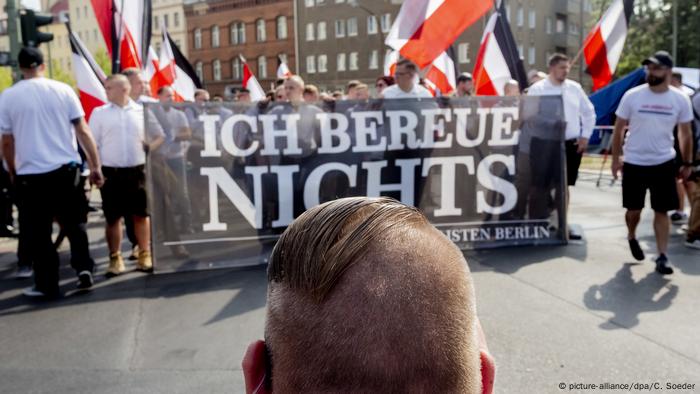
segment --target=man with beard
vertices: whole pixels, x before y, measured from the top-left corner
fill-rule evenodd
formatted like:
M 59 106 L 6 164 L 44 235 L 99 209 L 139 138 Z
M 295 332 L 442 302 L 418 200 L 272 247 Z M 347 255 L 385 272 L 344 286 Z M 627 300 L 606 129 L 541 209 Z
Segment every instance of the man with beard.
M 674 162 L 675 156 L 673 130 L 678 125 L 678 137 L 682 160 L 680 172 L 683 179 L 688 179 L 692 166 L 692 147 L 690 123 L 693 119 L 690 97 L 680 91 L 670 87 L 673 59 L 666 51 L 659 51 L 647 59 L 643 63 L 647 70 L 646 84 L 629 90 L 623 97 L 616 112 L 617 118 L 614 131 L 612 152 L 613 156 L 612 169 L 613 175 L 616 179 L 621 169 L 623 173 L 623 206 L 627 209 L 626 216 L 629 246 L 634 258 L 640 261 L 645 259 L 644 253 L 636 239 L 636 229 L 645 204 L 646 190 L 650 191 L 652 208 L 655 212 L 654 227 L 658 251 L 656 262 L 656 271 L 663 275 L 674 273 L 666 257 L 670 228 L 670 223 L 667 212 L 678 208 L 679 204 L 675 178 L 678 168 Z M 625 126 L 629 126 L 629 131 L 624 147 L 624 161 L 620 160 Z

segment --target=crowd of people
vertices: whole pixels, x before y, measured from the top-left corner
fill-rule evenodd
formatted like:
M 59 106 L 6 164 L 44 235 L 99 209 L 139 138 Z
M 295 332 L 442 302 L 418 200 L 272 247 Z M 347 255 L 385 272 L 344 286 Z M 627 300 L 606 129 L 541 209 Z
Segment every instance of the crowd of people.
M 199 142 L 192 135 L 202 126 L 198 116 L 211 109 L 205 103 L 225 101 L 219 96 L 211 97 L 206 90 L 196 90 L 194 103 L 184 109 L 174 107 L 176 93 L 168 86 L 152 94 L 139 69 L 127 69 L 106 79 L 107 104 L 93 110 L 88 123 L 77 96 L 69 86 L 43 77 L 44 66 L 43 55 L 37 48 L 22 48 L 18 58 L 23 79 L 0 95 L 0 125 L 3 135 L 4 183 L 1 235 L 14 235 L 11 203 L 17 204 L 19 216 L 18 278 L 34 277 L 34 286 L 25 290 L 27 296 L 53 297 L 59 295 L 57 245 L 52 242 L 53 223 L 57 221 L 71 248 L 71 263 L 78 277 L 78 289 L 88 289 L 93 285 L 95 264 L 90 255 L 87 233 L 88 193 L 93 185 L 100 190 L 109 255 L 106 276 L 120 276 L 127 268 L 121 253 L 124 225 L 138 271 L 152 271 L 151 237 L 178 241 L 181 235 L 195 232 L 193 224 L 207 213 L 197 210 L 188 189 L 201 186 L 187 174 L 188 163 L 198 159 L 190 147 Z M 700 120 L 700 95 L 695 94 L 691 107 L 690 95 L 678 88 L 679 78 L 672 73 L 673 61 L 667 53 L 659 52 L 644 62 L 648 70 L 647 83 L 626 93 L 618 109 L 612 148 L 614 176 L 623 171 L 622 185 L 630 251 L 636 259 L 645 259 L 635 235 L 648 188 L 650 192 L 658 251 L 655 268 L 661 275 L 673 272 L 667 256 L 670 223 L 686 220 L 684 204 L 686 195 L 692 205 L 686 245 L 700 250 L 700 191 L 698 187 L 697 127 L 692 127 L 693 113 Z M 534 71 L 528 74 L 530 85 L 524 92 L 516 80 L 505 82 L 505 96 L 562 95 L 567 179 L 569 186 L 575 186 L 582 159 L 595 126 L 596 112 L 580 84 L 569 79 L 570 59 L 557 53 L 549 59 L 549 73 Z M 434 95 L 419 77 L 419 69 L 408 60 L 400 60 L 393 75 L 376 78 L 374 89 L 359 81 L 350 81 L 343 92 L 322 92 L 296 75 L 285 79 L 255 107 L 260 108 L 275 102 L 308 103 L 371 99 L 430 98 Z M 560 144 L 534 137 L 519 141 L 518 166 L 540 175 L 551 170 L 544 161 L 533 159 L 558 153 Z M 535 180 L 519 187 L 529 189 L 514 211 L 544 212 L 553 199 L 568 205 L 569 192 L 549 196 L 550 185 L 540 185 Z M 473 96 L 474 84 L 470 73 L 459 74 L 454 97 Z M 158 228 L 161 233 L 151 234 L 151 210 L 160 210 Z M 188 249 L 174 241 L 172 256 L 188 258 Z M 147 188 L 145 164 L 148 157 L 153 175 L 151 195 Z M 250 92 L 244 89 L 237 92 L 233 101 L 251 103 Z M 225 105 L 215 108 L 224 120 L 233 114 Z M 582 235 L 568 229 L 568 239 L 580 239 Z M 623 134 L 628 127 L 629 131 L 622 156 Z M 150 107 L 142 104 L 157 102 L 162 105 Z

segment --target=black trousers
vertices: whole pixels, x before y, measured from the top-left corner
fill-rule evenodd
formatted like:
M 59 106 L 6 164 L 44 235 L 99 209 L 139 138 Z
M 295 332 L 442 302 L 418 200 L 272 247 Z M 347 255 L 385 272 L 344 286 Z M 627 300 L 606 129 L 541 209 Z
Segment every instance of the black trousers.
M 89 252 L 89 245 L 84 218 L 86 214 L 85 196 L 81 186 L 79 166 L 67 165 L 54 171 L 42 174 L 22 175 L 17 177 L 17 189 L 21 213 L 20 218 L 21 231 L 25 234 L 28 245 L 26 249 L 28 259 L 34 263 L 35 284 L 37 289 L 47 294 L 57 294 L 59 289 L 59 256 L 52 242 L 53 225 L 54 219 L 58 220 L 70 242 L 71 252 L 71 265 L 77 274 L 85 270 L 93 272 L 94 264 Z

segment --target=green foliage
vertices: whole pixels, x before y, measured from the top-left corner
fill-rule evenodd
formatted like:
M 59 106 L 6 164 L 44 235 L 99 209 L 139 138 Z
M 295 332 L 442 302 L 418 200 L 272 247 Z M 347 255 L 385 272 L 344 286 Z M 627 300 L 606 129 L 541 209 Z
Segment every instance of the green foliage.
M 73 77 L 72 70 L 65 70 L 61 68 L 57 60 L 54 59 L 52 62 L 52 79 L 65 83 L 75 88 L 76 87 L 76 83 Z
M 101 48 L 96 51 L 94 55 L 95 62 L 99 65 L 106 75 L 112 75 L 112 64 L 111 59 L 108 54 L 106 50 Z
M 9 67 L 0 67 L 0 92 L 11 86 L 12 86 L 13 82 L 12 77 L 12 69 Z

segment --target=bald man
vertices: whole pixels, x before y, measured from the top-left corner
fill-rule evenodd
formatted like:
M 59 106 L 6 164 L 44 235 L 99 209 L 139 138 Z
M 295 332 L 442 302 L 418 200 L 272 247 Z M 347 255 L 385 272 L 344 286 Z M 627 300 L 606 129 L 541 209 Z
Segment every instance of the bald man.
M 477 317 L 473 283 L 462 253 L 416 209 L 389 198 L 354 197 L 332 201 L 308 210 L 289 226 L 273 250 L 268 271 L 267 317 L 264 341 L 256 341 L 250 345 L 243 361 L 243 370 L 247 393 L 351 392 L 434 393 L 492 393 L 495 373 L 494 361 L 489 352 Z
M 106 222 L 106 238 L 110 253 L 110 258 L 106 276 L 118 276 L 126 270 L 121 253 L 122 230 L 121 223 L 122 218 L 132 218 L 136 239 L 139 249 L 137 260 L 137 268 L 143 271 L 152 271 L 152 263 L 150 245 L 151 236 L 145 176 L 146 147 L 150 150 L 155 150 L 163 143 L 165 136 L 161 128 L 148 130 L 149 133 L 157 133 L 148 139 L 145 128 L 144 107 L 133 101 L 129 95 L 131 86 L 127 77 L 119 74 L 108 77 L 105 86 L 109 103 L 94 110 L 90 119 L 89 124 L 94 136 L 102 164 L 102 171 L 105 175 L 105 183 L 101 188 L 102 204 Z

